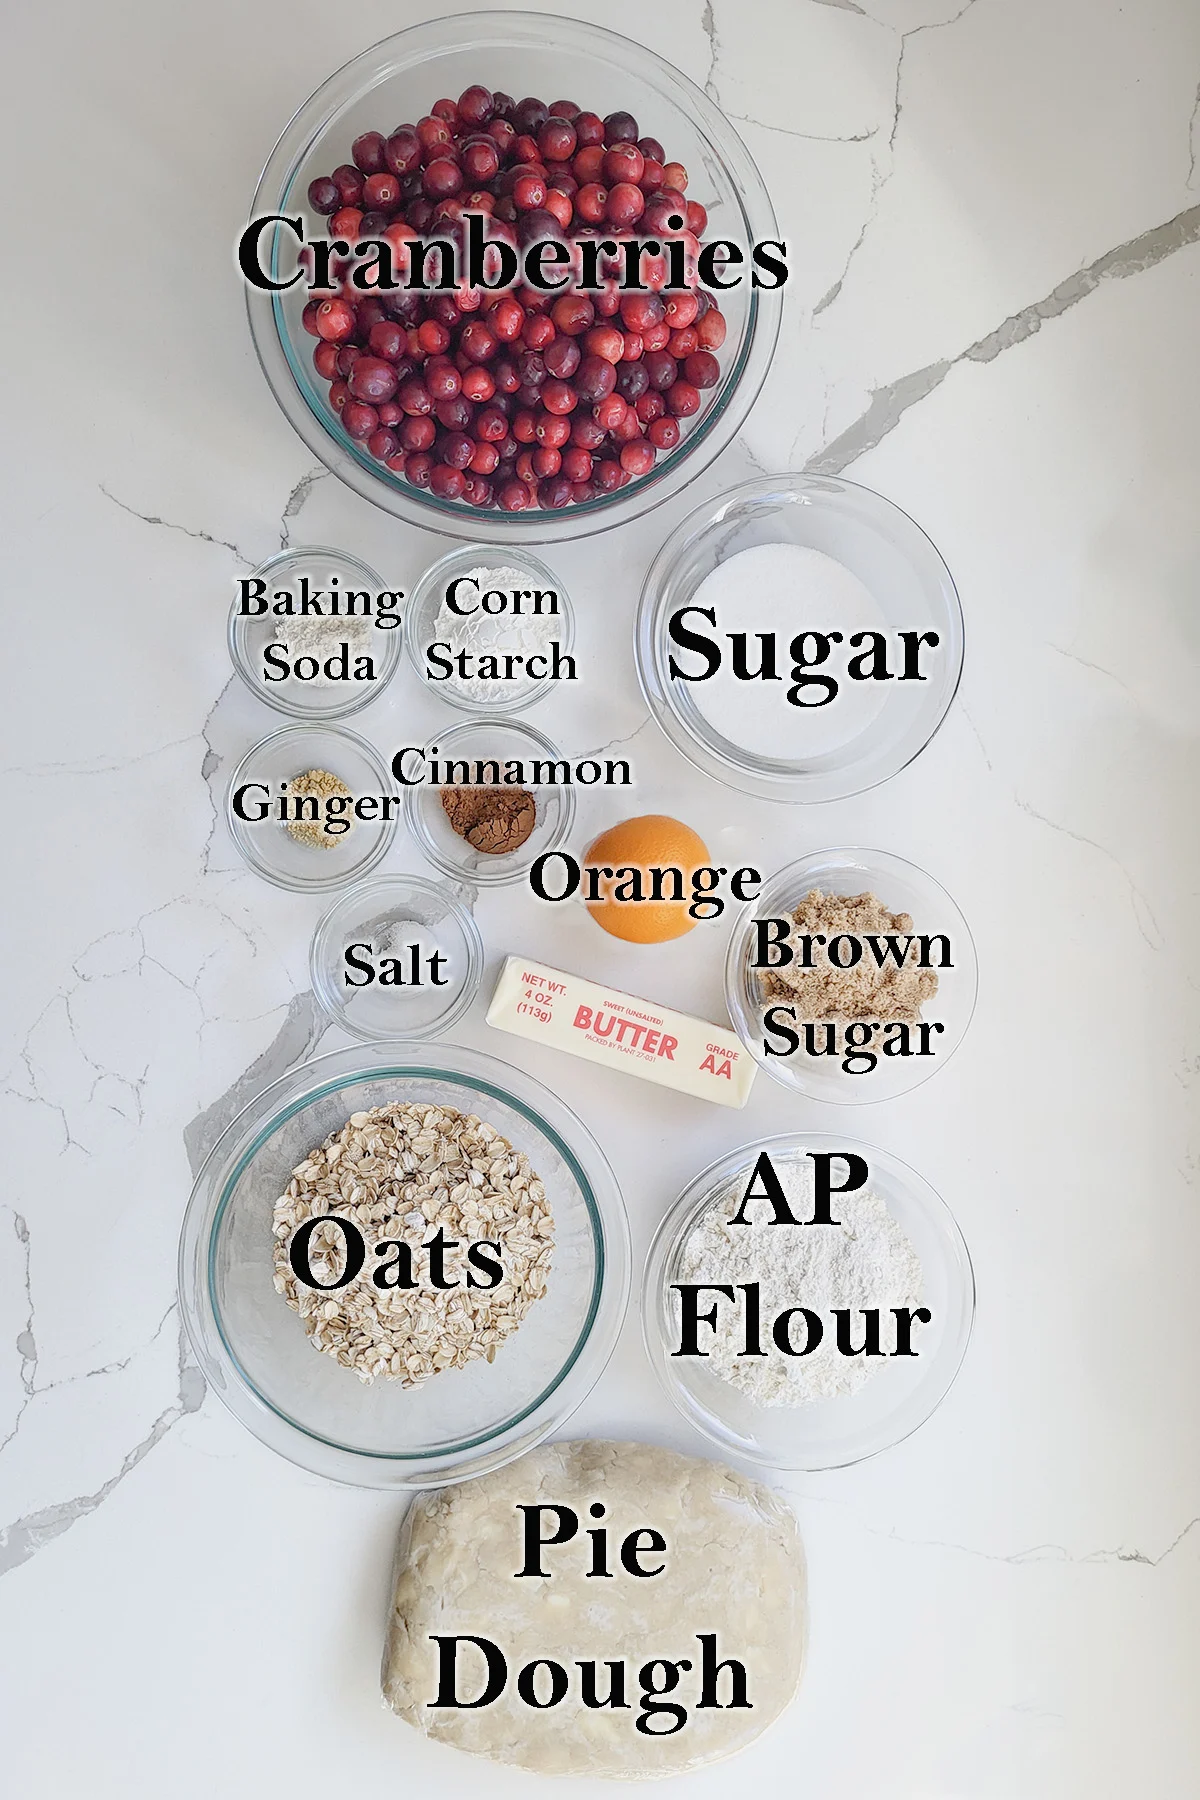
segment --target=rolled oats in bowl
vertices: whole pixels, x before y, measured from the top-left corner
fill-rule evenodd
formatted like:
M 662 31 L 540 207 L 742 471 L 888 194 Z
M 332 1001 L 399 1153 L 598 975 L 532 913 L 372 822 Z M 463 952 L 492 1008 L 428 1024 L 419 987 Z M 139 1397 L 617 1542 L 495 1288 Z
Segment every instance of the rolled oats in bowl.
M 274 1210 L 274 1286 L 300 1317 L 311 1344 L 364 1381 L 392 1377 L 408 1388 L 482 1358 L 490 1361 L 546 1290 L 554 1244 L 554 1217 L 543 1185 L 524 1154 L 489 1123 L 453 1107 L 417 1102 L 381 1106 L 356 1112 L 298 1165 Z M 353 1229 L 360 1234 L 366 1260 L 349 1282 L 340 1286 L 350 1264 Z M 303 1257 L 292 1253 L 303 1226 L 326 1217 L 304 1236 Z M 297 1264 L 316 1280 L 315 1287 L 299 1277 Z

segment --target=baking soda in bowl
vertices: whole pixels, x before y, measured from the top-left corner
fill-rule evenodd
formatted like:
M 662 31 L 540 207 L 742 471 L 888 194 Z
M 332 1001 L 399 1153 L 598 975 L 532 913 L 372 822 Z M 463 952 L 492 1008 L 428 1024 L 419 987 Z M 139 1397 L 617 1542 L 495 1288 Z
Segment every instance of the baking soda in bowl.
M 715 629 L 695 609 L 684 622 L 688 630 L 699 630 L 721 654 L 721 666 L 709 679 L 693 681 L 689 693 L 708 726 L 740 751 L 765 759 L 804 760 L 834 753 L 864 734 L 886 704 L 888 681 L 846 678 L 847 662 L 863 651 L 850 642 L 857 634 L 885 630 L 883 612 L 863 581 L 835 558 L 808 546 L 780 542 L 753 546 L 718 564 L 698 586 L 690 606 L 715 615 Z M 698 668 L 700 652 L 687 649 L 680 664 L 691 674 Z

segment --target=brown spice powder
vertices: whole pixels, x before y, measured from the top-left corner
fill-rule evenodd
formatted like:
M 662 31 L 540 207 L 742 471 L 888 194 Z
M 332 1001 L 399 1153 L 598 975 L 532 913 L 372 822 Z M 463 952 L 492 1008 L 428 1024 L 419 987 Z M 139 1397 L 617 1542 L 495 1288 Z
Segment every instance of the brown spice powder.
M 445 788 L 441 790 L 442 805 L 452 828 L 478 851 L 495 855 L 508 854 L 520 848 L 533 832 L 537 821 L 536 804 L 533 795 L 523 788 L 485 787 Z
M 781 968 L 763 971 L 758 975 L 763 1002 L 782 1000 L 795 1004 L 797 1019 L 809 1022 L 869 1020 L 876 1021 L 917 1021 L 924 1004 L 937 994 L 939 977 L 934 969 L 917 967 L 921 947 L 914 938 L 898 968 L 893 960 L 879 968 L 869 947 L 864 944 L 862 956 L 854 967 L 842 969 L 830 962 L 823 946 L 813 947 L 814 968 L 802 968 L 798 959 Z M 792 915 L 793 949 L 797 936 L 824 934 L 826 941 L 842 933 L 856 937 L 913 934 L 913 919 L 906 913 L 891 913 L 872 892 L 852 896 L 828 895 L 816 888 L 810 891 Z

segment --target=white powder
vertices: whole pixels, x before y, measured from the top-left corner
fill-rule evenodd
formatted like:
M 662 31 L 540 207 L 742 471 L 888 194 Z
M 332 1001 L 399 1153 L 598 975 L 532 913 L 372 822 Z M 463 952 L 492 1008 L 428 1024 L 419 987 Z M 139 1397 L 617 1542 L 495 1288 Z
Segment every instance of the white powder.
M 727 1190 L 717 1195 L 684 1243 L 677 1281 L 716 1284 L 759 1282 L 762 1356 L 743 1356 L 743 1312 L 718 1301 L 717 1332 L 702 1332 L 707 1368 L 762 1406 L 798 1406 L 852 1395 L 888 1363 L 887 1353 L 896 1349 L 893 1307 L 915 1308 L 922 1302 L 922 1267 L 910 1241 L 881 1198 L 866 1188 L 830 1199 L 835 1226 L 777 1223 L 769 1198 L 745 1201 L 746 1224 L 732 1225 L 749 1182 L 749 1168 Z M 802 1306 L 821 1316 L 825 1332 L 817 1349 L 807 1356 L 788 1356 L 773 1343 L 770 1326 L 781 1311 Z M 815 1209 L 814 1168 L 807 1156 L 771 1159 L 795 1219 L 811 1220 Z M 881 1356 L 844 1357 L 837 1348 L 833 1308 L 854 1309 L 852 1343 L 862 1345 L 865 1325 L 857 1309 L 879 1308 Z M 805 1321 L 796 1319 L 792 1341 L 803 1344 Z M 912 1348 L 919 1350 L 922 1325 L 913 1325 Z
M 473 660 L 484 654 L 517 655 L 547 654 L 556 636 L 561 643 L 565 622 L 563 613 L 486 613 L 478 603 L 480 596 L 491 591 L 537 590 L 541 583 L 527 572 L 507 565 L 495 568 L 475 567 L 460 578 L 455 592 L 458 605 L 476 607 L 464 617 L 450 609 L 443 599 L 434 628 L 436 641 L 450 643 L 452 651 L 469 650 Z M 479 703 L 487 704 L 525 694 L 541 683 L 522 673 L 510 680 L 477 678 L 461 679 L 456 671 L 438 685 L 454 690 Z M 462 584 L 474 584 L 477 594 Z M 521 603 L 532 607 L 530 599 Z
M 303 657 L 315 658 L 322 668 L 312 679 L 313 685 L 328 686 L 334 685 L 322 670 L 327 659 L 338 655 L 342 643 L 347 645 L 351 672 L 358 656 L 376 652 L 376 628 L 371 618 L 356 614 L 351 615 L 280 617 L 275 626 L 275 640 L 286 645 L 292 663 Z
M 849 743 L 866 729 L 884 704 L 884 683 L 848 680 L 845 671 L 853 632 L 884 629 L 882 610 L 865 584 L 834 557 L 806 546 L 774 542 L 738 552 L 714 568 L 697 589 L 690 605 L 716 611 L 716 630 L 694 616 L 684 624 L 712 638 L 722 651 L 722 667 L 711 679 L 689 683 L 687 690 L 706 721 L 731 743 L 759 757 L 795 761 L 826 754 Z M 824 706 L 790 704 L 786 697 L 793 684 L 789 646 L 795 636 L 804 631 L 842 632 L 843 641 L 816 672 L 831 675 L 839 682 L 836 697 Z M 761 667 L 758 633 L 775 633 L 778 680 L 738 680 L 731 671 L 728 632 L 748 634 L 747 663 L 752 670 Z M 678 660 L 690 671 L 699 667 L 698 655 L 684 653 Z

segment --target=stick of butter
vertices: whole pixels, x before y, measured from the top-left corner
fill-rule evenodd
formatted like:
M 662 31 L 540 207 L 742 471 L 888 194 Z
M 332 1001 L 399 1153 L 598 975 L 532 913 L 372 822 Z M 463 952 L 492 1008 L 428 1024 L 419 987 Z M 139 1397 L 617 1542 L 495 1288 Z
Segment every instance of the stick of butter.
M 510 956 L 505 962 L 486 1016 L 491 1026 L 719 1104 L 739 1108 L 745 1105 L 758 1066 L 735 1032 L 526 959 Z

